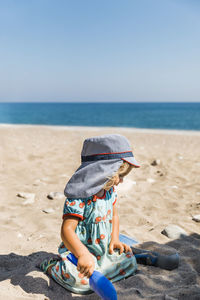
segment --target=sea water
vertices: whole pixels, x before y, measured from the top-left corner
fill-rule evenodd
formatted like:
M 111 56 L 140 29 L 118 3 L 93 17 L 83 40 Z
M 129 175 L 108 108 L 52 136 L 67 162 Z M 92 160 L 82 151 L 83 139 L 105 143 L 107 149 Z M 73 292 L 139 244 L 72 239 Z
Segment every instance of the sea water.
M 190 130 L 200 130 L 200 103 L 102 103 L 39 103 L 0 103 L 0 123 L 13 124 L 27 124 L 50 125 L 84 126 L 101 126 L 124 127 L 146 128 L 157 129 L 167 129 Z

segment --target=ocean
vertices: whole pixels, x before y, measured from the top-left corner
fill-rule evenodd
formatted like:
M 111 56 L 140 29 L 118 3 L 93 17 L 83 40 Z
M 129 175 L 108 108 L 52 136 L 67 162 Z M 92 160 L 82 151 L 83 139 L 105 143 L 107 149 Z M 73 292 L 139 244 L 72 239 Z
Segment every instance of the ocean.
M 0 103 L 0 123 L 5 124 L 26 124 L 49 125 L 74 126 L 90 126 L 123 127 L 145 128 L 152 129 L 189 130 L 200 130 L 200 103 Z

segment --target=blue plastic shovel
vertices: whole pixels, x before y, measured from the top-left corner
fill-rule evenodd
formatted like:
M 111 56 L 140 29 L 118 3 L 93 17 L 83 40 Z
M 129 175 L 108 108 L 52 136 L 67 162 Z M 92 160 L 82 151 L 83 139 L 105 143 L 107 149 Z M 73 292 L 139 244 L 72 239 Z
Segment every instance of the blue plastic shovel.
M 89 284 L 92 290 L 102 298 L 102 299 L 107 300 L 117 300 L 117 294 L 115 289 L 110 280 L 107 279 L 104 275 L 97 271 L 94 271 L 92 275 L 90 276 L 89 280 Z M 71 262 L 76 266 L 77 266 L 77 258 L 71 253 L 70 252 L 67 256 L 67 259 Z

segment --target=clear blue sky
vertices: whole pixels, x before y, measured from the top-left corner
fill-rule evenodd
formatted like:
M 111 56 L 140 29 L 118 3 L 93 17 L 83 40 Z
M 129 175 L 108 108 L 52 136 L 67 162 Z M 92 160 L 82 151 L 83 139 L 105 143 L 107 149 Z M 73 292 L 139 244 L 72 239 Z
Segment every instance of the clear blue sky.
M 0 0 L 0 101 L 72 101 L 161 101 L 200 101 L 200 0 L 54 0 Z

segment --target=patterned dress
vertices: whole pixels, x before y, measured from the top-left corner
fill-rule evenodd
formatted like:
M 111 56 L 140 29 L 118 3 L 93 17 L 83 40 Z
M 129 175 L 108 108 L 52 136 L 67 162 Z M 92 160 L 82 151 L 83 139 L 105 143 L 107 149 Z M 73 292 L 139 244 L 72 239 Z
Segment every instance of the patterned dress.
M 109 191 L 105 191 L 104 196 L 100 198 L 96 196 L 92 196 L 87 198 L 75 199 L 66 198 L 63 211 L 63 218 L 68 215 L 77 216 L 80 220 L 76 229 L 76 233 L 80 240 L 87 248 L 94 257 L 95 263 L 95 270 L 96 270 L 102 273 L 113 282 L 120 280 L 134 274 L 137 268 L 136 260 L 132 253 L 125 253 L 119 254 L 119 251 L 115 251 L 113 255 L 109 254 L 109 245 L 111 240 L 113 208 L 117 199 L 117 195 L 113 187 Z M 73 292 L 81 294 L 86 294 L 91 292 L 89 285 L 89 280 L 76 270 L 78 269 L 66 258 L 69 252 L 62 242 L 58 250 L 60 258 L 56 265 L 52 267 L 52 278 L 65 288 Z

